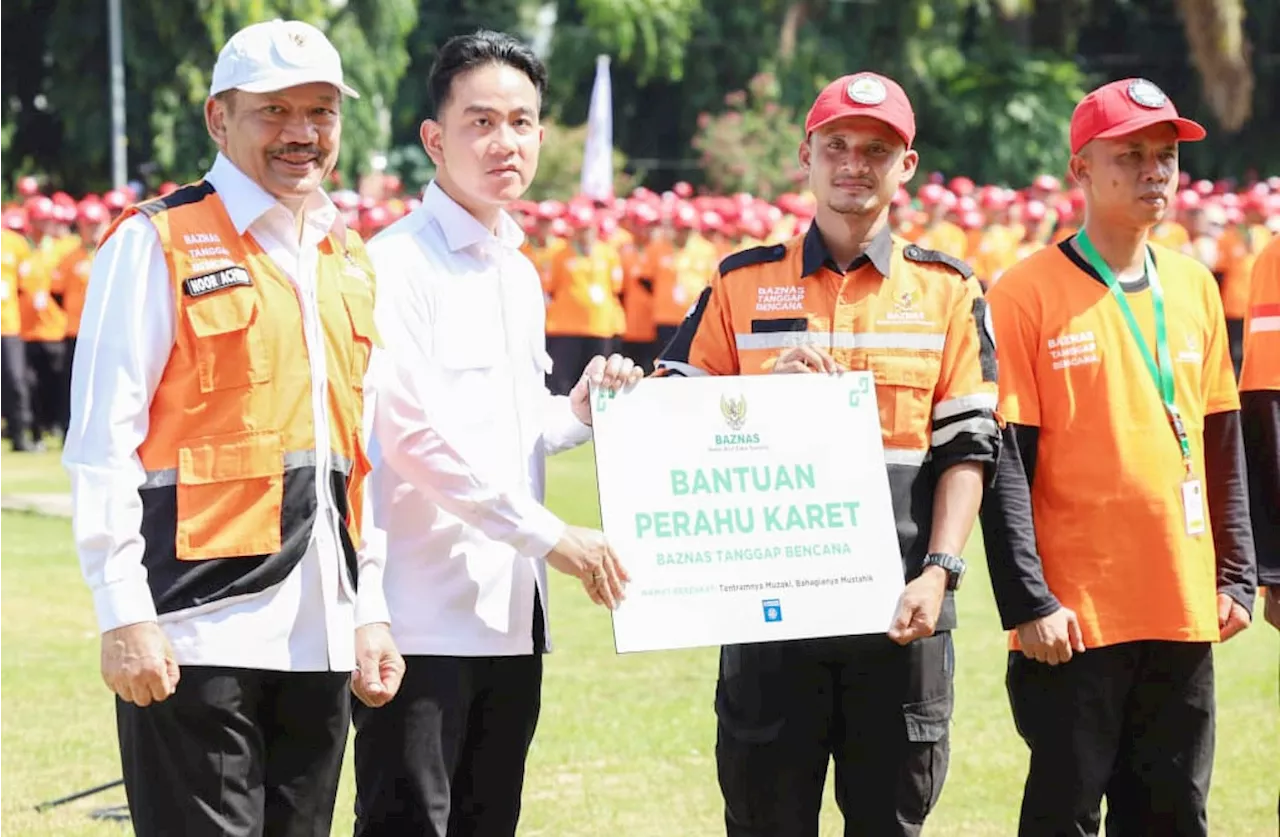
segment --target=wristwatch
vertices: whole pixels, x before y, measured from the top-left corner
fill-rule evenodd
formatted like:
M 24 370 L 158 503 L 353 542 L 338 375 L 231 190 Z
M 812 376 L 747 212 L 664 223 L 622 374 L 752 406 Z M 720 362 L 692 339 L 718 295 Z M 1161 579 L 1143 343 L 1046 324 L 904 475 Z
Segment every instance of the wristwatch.
M 923 567 L 938 566 L 944 569 L 947 573 L 947 590 L 958 590 L 966 570 L 966 563 L 962 558 L 946 553 L 928 553 L 923 560 Z

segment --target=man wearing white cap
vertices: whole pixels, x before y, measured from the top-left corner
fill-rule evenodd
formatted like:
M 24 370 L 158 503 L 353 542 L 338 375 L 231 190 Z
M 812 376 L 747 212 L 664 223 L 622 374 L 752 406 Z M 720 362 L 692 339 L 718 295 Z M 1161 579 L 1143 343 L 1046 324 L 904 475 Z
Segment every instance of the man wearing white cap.
M 339 55 L 321 32 L 306 23 L 276 20 L 246 27 L 219 54 L 205 111 L 207 128 L 220 153 L 205 179 L 126 212 L 107 233 L 93 266 L 73 371 L 71 423 L 64 460 L 72 478 L 76 544 L 102 632 L 102 676 L 116 694 L 120 750 L 133 823 L 138 835 L 320 835 L 329 833 L 350 711 L 347 683 L 369 705 L 381 705 L 395 695 L 403 665 L 389 634 L 378 557 L 362 553 L 359 524 L 367 462 L 363 446 L 363 378 L 375 337 L 373 272 L 362 245 L 320 187 L 338 158 L 343 96 L 357 95 L 344 81 Z

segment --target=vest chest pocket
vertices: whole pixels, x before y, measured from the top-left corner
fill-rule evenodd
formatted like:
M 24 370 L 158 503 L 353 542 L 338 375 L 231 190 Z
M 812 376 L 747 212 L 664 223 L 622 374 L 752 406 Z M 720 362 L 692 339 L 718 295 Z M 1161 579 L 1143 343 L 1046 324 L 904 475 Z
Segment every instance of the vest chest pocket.
M 265 383 L 270 380 L 270 366 L 261 326 L 256 324 L 258 317 L 258 299 L 252 288 L 236 288 L 212 293 L 187 302 L 184 308 L 193 336 L 200 391 L 206 393 Z
M 179 560 L 200 560 L 275 554 L 281 549 L 284 461 L 280 434 L 272 432 L 241 432 L 192 440 L 178 449 L 176 554 Z
M 940 372 L 941 357 L 925 355 L 870 355 L 867 364 L 875 379 L 878 406 L 885 443 L 889 446 L 919 450 L 929 447 L 933 395 Z
M 343 302 L 349 318 L 354 338 L 351 355 L 352 361 L 350 374 L 355 388 L 361 390 L 373 347 L 379 343 L 374 317 L 374 301 L 372 295 L 363 291 L 344 289 L 342 293 Z

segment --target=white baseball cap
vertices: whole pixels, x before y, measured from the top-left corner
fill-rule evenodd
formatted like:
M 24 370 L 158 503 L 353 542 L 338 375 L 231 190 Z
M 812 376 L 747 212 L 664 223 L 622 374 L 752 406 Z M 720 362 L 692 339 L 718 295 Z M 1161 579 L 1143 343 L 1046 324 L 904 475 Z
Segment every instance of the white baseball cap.
M 234 89 L 252 93 L 268 93 L 308 83 L 326 82 L 335 86 L 346 96 L 359 99 L 359 94 L 344 82 L 340 55 L 321 30 L 305 22 L 276 19 L 244 27 L 230 38 L 220 52 L 213 70 L 210 96 Z

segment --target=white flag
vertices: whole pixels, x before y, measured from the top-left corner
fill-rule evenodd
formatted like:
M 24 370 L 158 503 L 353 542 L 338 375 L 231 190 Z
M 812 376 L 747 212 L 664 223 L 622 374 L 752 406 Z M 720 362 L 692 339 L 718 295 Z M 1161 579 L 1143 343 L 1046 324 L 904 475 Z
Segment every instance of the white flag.
M 612 133 L 612 99 L 609 67 L 611 59 L 606 55 L 599 55 L 597 59 L 596 74 L 589 106 L 588 125 L 581 176 L 580 190 L 582 194 L 598 200 L 613 200 Z

